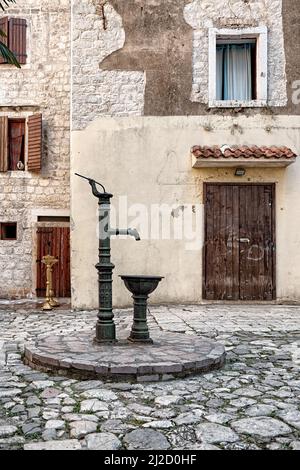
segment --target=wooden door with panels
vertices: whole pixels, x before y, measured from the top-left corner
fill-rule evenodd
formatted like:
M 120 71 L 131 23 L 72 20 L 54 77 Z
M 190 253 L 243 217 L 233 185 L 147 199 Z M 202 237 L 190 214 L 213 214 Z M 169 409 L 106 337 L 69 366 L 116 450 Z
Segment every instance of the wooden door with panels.
M 270 301 L 276 299 L 276 248 L 275 225 L 275 185 L 269 184 L 206 184 L 204 193 L 205 203 L 205 236 L 203 286 L 203 296 L 206 300 L 251 301 Z
M 71 297 L 70 264 L 70 227 L 39 227 L 37 230 L 37 284 L 36 291 L 37 297 L 45 297 L 46 291 L 46 270 L 45 266 L 41 261 L 44 256 L 50 254 L 58 258 L 58 262 L 53 269 L 53 284 L 55 296 L 63 298 Z

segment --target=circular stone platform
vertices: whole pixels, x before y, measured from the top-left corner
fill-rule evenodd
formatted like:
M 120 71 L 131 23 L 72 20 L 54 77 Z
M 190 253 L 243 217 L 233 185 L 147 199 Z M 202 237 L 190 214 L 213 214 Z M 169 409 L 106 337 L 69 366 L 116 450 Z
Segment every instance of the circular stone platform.
M 127 380 L 141 382 L 167 380 L 177 377 L 182 377 L 207 372 L 211 370 L 220 368 L 225 362 L 225 348 L 220 344 L 207 339 L 196 336 L 164 332 L 154 333 L 152 337 L 154 341 L 154 345 L 133 344 L 127 341 L 128 333 L 123 335 L 115 345 L 100 345 L 93 342 L 93 335 L 89 332 L 68 336 L 51 336 L 39 339 L 35 344 L 26 346 L 24 360 L 25 364 L 42 371 L 55 373 L 81 379 L 94 378 L 113 380 Z

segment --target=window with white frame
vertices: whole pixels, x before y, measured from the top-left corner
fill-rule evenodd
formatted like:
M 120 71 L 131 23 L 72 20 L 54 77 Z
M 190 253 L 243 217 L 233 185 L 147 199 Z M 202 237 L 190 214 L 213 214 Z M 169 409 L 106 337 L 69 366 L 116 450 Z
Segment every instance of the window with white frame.
M 257 107 L 266 106 L 267 102 L 267 91 L 268 87 L 267 80 L 267 28 L 263 27 L 258 28 L 236 29 L 221 29 L 211 28 L 209 34 L 209 103 L 210 107 Z

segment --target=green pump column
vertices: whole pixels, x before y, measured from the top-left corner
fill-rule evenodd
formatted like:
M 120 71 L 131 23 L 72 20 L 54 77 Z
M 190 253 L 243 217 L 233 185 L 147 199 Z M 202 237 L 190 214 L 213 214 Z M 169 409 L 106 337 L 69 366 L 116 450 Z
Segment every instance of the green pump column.
M 112 274 L 115 266 L 111 261 L 111 249 L 109 229 L 110 225 L 110 201 L 113 195 L 108 193 L 98 193 L 99 217 L 99 261 L 95 267 L 98 271 L 99 293 L 99 307 L 98 318 L 96 326 L 96 336 L 95 341 L 101 343 L 112 343 L 116 342 L 116 330 L 112 305 Z

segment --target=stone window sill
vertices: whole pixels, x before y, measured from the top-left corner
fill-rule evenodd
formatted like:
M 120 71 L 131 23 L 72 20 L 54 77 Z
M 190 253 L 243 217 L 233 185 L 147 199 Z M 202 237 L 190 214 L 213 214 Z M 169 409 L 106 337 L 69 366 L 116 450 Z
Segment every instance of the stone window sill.
M 257 108 L 266 107 L 268 104 L 266 100 L 262 100 L 242 101 L 238 101 L 234 100 L 230 101 L 223 101 L 213 100 L 209 102 L 209 107 L 212 108 Z
M 18 179 L 25 178 L 32 179 L 32 173 L 25 170 L 19 170 L 15 171 L 9 171 L 0 173 L 0 178 L 10 177 L 13 178 L 20 178 Z

